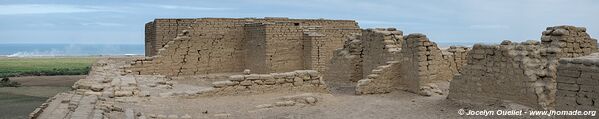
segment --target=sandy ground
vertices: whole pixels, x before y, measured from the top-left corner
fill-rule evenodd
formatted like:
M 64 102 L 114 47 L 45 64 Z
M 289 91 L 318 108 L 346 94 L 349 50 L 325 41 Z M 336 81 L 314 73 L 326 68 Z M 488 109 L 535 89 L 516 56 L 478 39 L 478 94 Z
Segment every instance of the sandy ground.
M 388 94 L 366 95 L 354 95 L 355 84 L 348 82 L 326 82 L 330 89 L 330 93 L 323 93 L 282 90 L 261 93 L 221 96 L 199 95 L 192 90 L 207 88 L 211 86 L 211 82 L 221 80 L 217 78 L 206 80 L 197 77 L 167 78 L 157 76 L 137 75 L 121 75 L 117 67 L 127 62 L 123 60 L 105 60 L 113 62 L 95 68 L 87 78 L 79 81 L 78 85 L 97 85 L 107 79 L 111 79 L 102 90 L 110 93 L 98 95 L 93 91 L 80 90 L 61 94 L 40 113 L 40 117 L 50 118 L 55 117 L 72 117 L 76 116 L 104 118 L 106 117 L 118 119 L 125 118 L 176 118 L 183 117 L 195 119 L 326 119 L 449 119 L 472 118 L 500 119 L 507 118 L 553 118 L 545 116 L 463 116 L 458 113 L 459 109 L 474 110 L 503 110 L 526 109 L 517 105 L 506 103 L 489 104 L 485 105 L 455 102 L 446 99 L 446 95 L 423 96 L 401 90 L 395 90 Z M 128 89 L 135 89 L 141 93 L 128 95 L 124 93 L 119 96 L 111 95 L 116 87 L 122 92 Z M 74 110 L 65 108 L 72 104 L 78 105 Z M 448 88 L 448 84 L 441 84 L 440 88 Z M 307 96 L 316 100 L 308 103 Z
M 23 87 L 1 87 L 0 90 L 0 108 L 0 119 L 7 119 L 26 118 L 29 113 L 39 106 L 49 98 L 61 92 L 65 92 L 71 90 L 71 86 L 79 79 L 85 78 L 85 76 L 78 75 L 80 76 L 37 76 L 17 77 L 9 78 L 13 81 L 21 83 Z
M 476 105 L 451 101 L 446 99 L 446 95 L 434 95 L 429 97 L 399 90 L 387 94 L 367 95 L 355 95 L 353 84 L 343 83 L 337 83 L 329 82 L 331 93 L 287 92 L 282 91 L 269 93 L 249 95 L 223 96 L 197 97 L 168 97 L 152 96 L 143 98 L 135 97 L 124 97 L 113 99 L 117 107 L 122 107 L 126 110 L 132 110 L 140 113 L 146 117 L 180 117 L 188 115 L 194 118 L 209 119 L 217 118 L 238 119 L 448 119 L 471 118 L 488 118 L 492 119 L 513 118 L 548 118 L 546 117 L 514 116 L 465 116 L 459 115 L 458 110 L 462 109 L 479 110 L 508 110 L 517 109 L 509 104 L 481 105 Z M 292 106 L 276 106 L 265 108 L 259 106 L 266 104 L 274 104 L 278 102 L 285 101 L 282 97 L 296 97 L 303 95 L 310 95 L 315 97 L 319 100 L 314 104 L 307 104 L 297 103 Z M 202 83 L 205 81 L 181 80 L 173 80 L 175 83 L 174 87 L 180 87 L 195 83 Z M 111 113 L 113 118 L 120 118 L 125 117 L 125 113 Z
M 195 118 L 209 119 L 214 118 L 241 119 L 447 119 L 470 118 L 488 118 L 492 119 L 513 118 L 548 118 L 546 117 L 514 116 L 463 116 L 458 114 L 458 110 L 462 109 L 483 110 L 512 110 L 504 105 L 475 105 L 455 102 L 445 99 L 446 95 L 437 95 L 429 97 L 419 95 L 403 91 L 396 91 L 387 94 L 369 95 L 356 95 L 343 93 L 347 91 L 341 91 L 342 93 L 337 93 L 333 92 L 332 94 L 299 92 L 285 92 L 269 93 L 253 95 L 227 96 L 201 97 L 184 98 L 180 97 L 172 97 L 168 98 L 160 97 L 153 97 L 138 99 L 134 103 L 125 101 L 117 104 L 120 107 L 140 112 L 147 117 L 157 116 L 161 115 L 166 116 L 178 116 L 189 115 Z M 305 104 L 297 103 L 293 106 L 263 108 L 258 105 L 271 104 L 282 101 L 282 97 L 291 97 L 308 94 L 318 98 L 317 104 Z M 123 117 L 124 113 L 114 113 L 113 117 Z M 129 100 L 125 98 L 116 100 Z

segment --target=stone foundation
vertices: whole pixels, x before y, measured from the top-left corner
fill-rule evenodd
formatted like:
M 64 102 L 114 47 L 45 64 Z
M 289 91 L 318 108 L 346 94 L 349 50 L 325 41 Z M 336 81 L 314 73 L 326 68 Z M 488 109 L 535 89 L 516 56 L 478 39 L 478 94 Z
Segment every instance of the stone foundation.
M 213 85 L 213 90 L 209 91 L 209 93 L 204 93 L 204 95 L 228 95 L 251 94 L 255 94 L 267 92 L 288 91 L 295 91 L 318 92 L 328 92 L 325 84 L 321 77 L 321 74 L 314 70 L 297 70 L 297 71 L 281 73 L 261 74 L 234 75 L 230 76 L 229 80 L 214 82 Z

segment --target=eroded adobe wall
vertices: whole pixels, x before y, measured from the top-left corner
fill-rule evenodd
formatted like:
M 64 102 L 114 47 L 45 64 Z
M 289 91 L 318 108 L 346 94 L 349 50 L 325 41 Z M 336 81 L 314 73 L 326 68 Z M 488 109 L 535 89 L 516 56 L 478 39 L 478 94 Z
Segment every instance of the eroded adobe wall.
M 259 73 L 283 72 L 304 69 L 315 69 L 322 71 L 326 69 L 324 67 L 328 62 L 334 49 L 341 47 L 341 36 L 356 32 L 358 28 L 356 22 L 349 20 L 329 20 L 319 19 L 313 20 L 297 19 L 275 18 L 256 19 L 252 18 L 202 18 L 194 20 L 187 29 L 189 39 L 176 41 L 174 40 L 169 41 L 159 49 L 160 55 L 135 61 L 129 71 L 136 74 L 192 75 L 202 74 L 240 72 L 247 68 Z M 314 27 L 319 28 L 316 32 L 325 35 L 320 39 L 312 39 L 318 40 L 315 49 L 305 49 L 303 40 L 306 29 Z M 309 57 L 313 58 L 315 63 L 309 67 L 305 67 L 306 60 L 305 57 Z M 309 54 L 303 55 L 308 50 L 316 51 Z M 156 21 L 152 24 L 156 27 L 158 26 Z M 158 43 L 162 41 L 156 39 L 156 43 Z M 302 26 L 304 25 L 315 25 L 313 26 Z M 147 40 L 151 40 L 151 35 Z M 156 37 L 161 34 L 155 34 Z
M 357 38 L 361 36 L 358 34 L 354 34 L 349 36 L 345 42 L 343 48 L 335 50 L 334 54 L 330 62 L 327 67 L 332 70 L 327 70 L 324 74 L 324 79 L 329 82 L 356 82 L 361 79 L 362 79 L 363 75 L 362 62 L 362 40 Z
M 187 34 L 188 39 L 182 40 L 174 40 L 170 41 L 160 49 L 158 55 L 150 60 L 137 60 L 132 71 L 141 74 L 153 74 L 176 75 L 185 75 L 204 74 L 220 72 L 222 73 L 231 72 L 241 72 L 244 68 L 244 63 L 242 63 L 245 56 L 245 50 L 242 48 L 244 43 L 245 33 L 243 26 L 246 24 L 226 20 L 212 19 L 201 19 L 195 21 L 192 27 L 188 27 Z
M 332 57 L 332 54 L 326 54 L 324 50 L 325 50 L 323 45 L 324 45 L 327 39 L 325 39 L 324 35 L 317 32 L 304 32 L 304 33 L 301 39 L 302 39 L 302 48 L 304 53 L 302 54 L 313 54 L 311 55 L 303 55 L 304 63 L 304 69 L 313 69 L 319 71 L 324 71 L 326 66 L 325 63 L 326 63 L 324 59 L 321 59 L 321 56 L 327 55 L 331 55 Z
M 316 19 L 291 19 L 285 18 L 267 17 L 265 18 L 207 18 L 185 19 L 156 19 L 150 23 L 146 24 L 146 43 L 146 51 L 147 56 L 152 56 L 156 55 L 159 49 L 161 48 L 174 38 L 175 38 L 177 34 L 181 32 L 181 30 L 185 30 L 189 27 L 199 23 L 204 24 L 207 22 L 226 22 L 232 24 L 259 23 L 284 22 L 289 22 L 295 25 L 300 26 L 317 26 L 321 27 L 325 29 L 357 29 L 359 28 L 356 22 L 352 20 L 338 20 Z
M 303 66 L 304 61 L 302 45 L 303 44 L 302 39 L 303 35 L 302 28 L 291 23 L 287 22 L 276 22 L 271 24 L 264 24 L 264 28 L 266 33 L 265 39 L 266 53 L 264 57 L 266 57 L 266 72 L 256 72 L 259 73 L 288 72 L 294 70 L 303 69 L 304 65 Z M 253 70 L 252 67 L 248 69 Z
M 460 74 L 455 76 L 450 85 L 450 93 L 448 97 L 450 99 L 474 101 L 478 102 L 495 103 L 498 99 L 511 101 L 529 106 L 540 107 L 540 103 L 547 103 L 547 98 L 537 100 L 537 96 L 543 97 L 543 88 L 546 83 L 540 78 L 545 76 L 544 68 L 547 62 L 540 54 L 541 48 L 540 43 L 532 41 L 520 43 L 512 43 L 508 41 L 504 41 L 501 45 L 484 45 L 476 44 L 468 55 L 467 65 L 463 66 Z
M 156 44 L 155 41 L 156 41 L 155 34 L 154 23 L 153 21 L 145 24 L 145 37 L 144 41 L 145 45 L 145 56 L 153 56 L 153 54 L 150 54 L 155 52 L 154 50 L 154 46 L 152 45 Z
M 372 70 L 379 66 L 384 65 L 389 61 L 396 61 L 403 41 L 403 32 L 392 29 L 371 29 L 363 30 L 360 38 L 362 41 L 362 48 L 363 46 L 362 54 L 363 62 L 362 61 L 363 74 L 362 72 L 364 78 L 371 74 Z
M 549 27 L 543 33 L 540 45 L 528 46 L 521 46 L 523 45 L 538 44 L 534 41 L 528 41 L 521 44 L 517 44 L 515 48 L 505 50 L 505 46 L 510 46 L 511 42 L 505 40 L 499 47 L 499 51 L 508 53 L 507 57 L 499 57 L 502 61 L 495 61 L 497 58 L 485 58 L 484 53 L 493 52 L 497 53 L 498 50 L 478 49 L 471 50 L 469 54 L 468 65 L 464 66 L 460 75 L 456 75 L 454 79 L 451 83 L 450 94 L 449 98 L 461 100 L 470 100 L 486 102 L 501 101 L 511 101 L 537 108 L 547 109 L 551 109 L 555 106 L 556 84 L 558 60 L 561 58 L 569 58 L 588 55 L 596 50 L 596 40 L 590 38 L 586 32 L 586 28 L 570 26 L 557 26 L 553 27 Z M 505 65 L 515 65 L 504 69 L 499 69 L 500 72 L 495 72 L 496 69 L 489 69 L 489 67 Z M 492 82 L 483 82 L 484 79 L 492 79 Z M 520 92 L 518 93 L 505 93 L 507 92 Z M 510 82 L 519 82 L 514 84 Z M 511 70 L 509 71 L 501 71 L 502 70 Z M 504 61 L 512 61 L 507 63 Z M 482 62 L 477 64 L 476 62 Z
M 561 26 L 547 27 L 545 31 L 542 32 L 541 42 L 545 50 L 543 53 L 548 62 L 547 67 L 545 71 L 547 76 L 542 79 L 552 85 L 547 85 L 544 87 L 546 91 L 545 94 L 549 95 L 548 100 L 550 100 L 549 108 L 553 107 L 555 103 L 556 86 L 557 68 L 558 62 L 560 58 L 570 58 L 589 55 L 597 50 L 597 40 L 593 39 L 586 32 L 586 28 L 582 27 L 578 27 L 572 26 L 565 25 Z
M 459 74 L 461 71 L 461 67 L 467 63 L 467 56 L 468 52 L 470 49 L 466 47 L 458 46 L 451 46 L 451 47 L 442 51 L 443 55 L 443 60 L 446 61 L 447 68 L 452 72 L 449 73 L 451 73 L 450 77 L 453 78 L 452 74 Z
M 331 80 L 348 81 L 355 82 L 362 79 L 371 74 L 372 70 L 379 66 L 384 65 L 389 61 L 393 61 L 395 60 L 400 49 L 401 43 L 403 40 L 403 35 L 402 31 L 399 31 L 394 28 L 390 28 L 388 29 L 370 29 L 362 30 L 360 34 L 349 35 L 342 48 L 336 50 L 334 55 L 327 67 L 335 70 L 327 70 L 325 74 L 325 80 Z
M 573 58 L 564 58 L 559 60 L 559 64 L 557 69 L 557 82 L 556 105 L 555 110 L 599 110 L 599 53 L 595 53 L 588 56 L 579 57 Z
M 431 41 L 423 34 L 415 33 L 404 37 L 405 41 L 402 45 L 401 52 L 402 59 L 400 60 L 401 68 L 400 67 L 401 82 L 404 83 L 408 91 L 419 93 L 422 92 L 421 89 L 428 88 L 436 88 L 430 85 L 436 83 L 443 81 L 448 81 L 452 78 L 449 78 L 452 74 L 449 72 L 448 67 L 443 58 L 441 51 L 437 46 L 437 44 Z
M 335 54 L 335 50 L 342 48 L 347 37 L 353 34 L 361 32 L 361 29 L 346 28 L 340 29 L 336 29 L 317 27 L 304 27 L 304 37 L 302 38 L 304 42 L 303 44 L 304 54 L 309 54 L 304 56 L 304 69 L 311 69 L 316 70 L 320 72 L 324 72 L 328 69 L 327 65 L 331 62 L 331 60 Z
M 406 85 L 406 83 L 405 82 L 401 82 L 400 75 L 400 65 L 398 61 L 389 61 L 384 64 L 379 66 L 372 70 L 371 71 L 368 76 L 367 76 L 363 79 L 358 81 L 356 87 L 356 94 L 360 95 L 361 94 L 375 94 L 388 93 L 395 89 L 400 89 L 401 87 Z
M 401 49 L 402 43 L 406 41 L 403 40 L 403 32 L 390 27 L 389 29 L 368 29 L 363 31 L 361 36 L 363 49 L 362 52 L 362 79 L 357 82 L 356 89 L 356 94 L 368 94 L 387 93 L 400 86 L 400 78 L 399 61 L 397 61 L 400 56 L 399 54 Z
M 185 30 L 189 28 L 195 20 L 193 19 L 155 19 L 154 21 L 147 24 L 146 25 L 146 34 L 145 39 L 147 44 L 146 45 L 146 56 L 153 56 L 157 54 L 158 50 L 159 49 L 163 47 L 167 43 L 173 39 L 183 30 Z
M 543 36 L 541 38 L 542 43 L 544 47 L 548 48 L 547 50 L 548 54 L 548 58 L 570 58 L 583 56 L 588 55 L 592 53 L 597 51 L 597 40 L 590 37 L 590 35 L 586 33 L 586 28 L 582 27 L 569 26 L 565 25 L 563 26 L 559 26 L 549 27 L 544 31 L 542 32 Z

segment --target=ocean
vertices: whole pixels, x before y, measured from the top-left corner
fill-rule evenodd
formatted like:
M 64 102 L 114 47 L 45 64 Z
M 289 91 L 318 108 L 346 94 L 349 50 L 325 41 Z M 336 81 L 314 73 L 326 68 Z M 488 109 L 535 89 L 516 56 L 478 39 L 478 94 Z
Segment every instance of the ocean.
M 144 44 L 0 44 L 0 56 L 7 57 L 34 57 L 57 56 L 98 56 L 121 55 L 144 55 Z

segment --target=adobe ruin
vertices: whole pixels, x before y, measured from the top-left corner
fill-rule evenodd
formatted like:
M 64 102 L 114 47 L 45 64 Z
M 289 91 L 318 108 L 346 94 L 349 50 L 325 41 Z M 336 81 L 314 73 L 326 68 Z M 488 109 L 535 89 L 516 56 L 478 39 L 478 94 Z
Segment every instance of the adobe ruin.
M 586 32 L 586 28 L 570 26 L 557 26 L 553 27 L 548 27 L 546 31 L 542 32 L 541 42 L 531 40 L 520 43 L 513 43 L 510 41 L 504 41 L 499 45 L 474 45 L 468 55 L 467 64 L 461 69 L 461 73 L 456 75 L 450 85 L 450 90 L 449 99 L 491 103 L 507 101 L 521 104 L 541 109 L 553 109 L 555 106 L 556 84 L 556 79 L 560 73 L 557 68 L 559 59 L 586 56 L 597 51 L 597 40 L 590 37 Z
M 187 19 L 157 19 L 146 24 L 146 50 L 147 56 L 153 56 L 145 59 L 137 60 L 130 70 L 143 75 L 159 74 L 172 76 L 185 75 L 197 75 L 217 73 L 239 73 L 246 69 L 250 69 L 254 72 L 259 73 L 287 72 L 295 70 L 311 69 L 321 71 L 327 70 L 325 66 L 330 59 L 334 50 L 341 47 L 346 36 L 361 31 L 354 20 L 299 19 L 274 18 L 209 18 Z
M 263 118 L 268 115 L 278 118 L 278 113 L 272 113 L 270 109 L 284 110 L 292 107 L 295 112 L 305 107 L 318 110 L 327 110 L 333 107 L 360 104 L 382 106 L 394 101 L 395 97 L 386 102 L 371 101 L 373 94 L 386 94 L 406 91 L 420 95 L 445 98 L 456 101 L 470 101 L 486 103 L 512 102 L 540 109 L 596 109 L 599 91 L 595 87 L 599 84 L 597 58 L 597 41 L 589 36 L 584 27 L 564 26 L 549 27 L 544 31 L 540 42 L 532 40 L 520 43 L 505 41 L 498 45 L 475 44 L 472 48 L 456 46 L 441 48 L 424 34 L 416 33 L 405 35 L 403 31 L 393 28 L 360 29 L 354 20 L 266 18 L 198 18 L 194 19 L 157 19 L 146 24 L 146 58 L 105 59 L 95 63 L 89 76 L 77 82 L 73 87 L 74 91 L 60 94 L 50 99 L 31 114 L 30 118 L 188 118 Z M 359 113 L 360 107 L 353 107 L 348 113 Z M 336 105 L 345 100 L 359 101 Z M 331 116 L 324 113 L 312 117 Z M 266 97 L 275 95 L 280 98 Z M 460 117 L 452 114 L 451 118 Z M 237 108 L 232 110 L 226 107 Z

